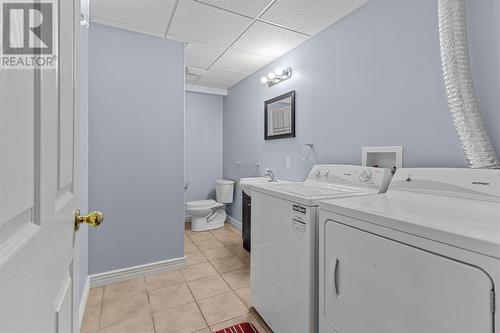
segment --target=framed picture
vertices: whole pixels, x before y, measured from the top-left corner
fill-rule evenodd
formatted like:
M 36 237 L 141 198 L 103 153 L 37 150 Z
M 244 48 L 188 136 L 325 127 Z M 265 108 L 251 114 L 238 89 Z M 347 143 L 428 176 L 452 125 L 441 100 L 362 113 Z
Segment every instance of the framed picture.
M 291 91 L 287 93 L 273 98 L 269 100 L 265 101 L 264 113 L 264 128 L 265 140 L 288 138 L 295 137 L 295 91 Z

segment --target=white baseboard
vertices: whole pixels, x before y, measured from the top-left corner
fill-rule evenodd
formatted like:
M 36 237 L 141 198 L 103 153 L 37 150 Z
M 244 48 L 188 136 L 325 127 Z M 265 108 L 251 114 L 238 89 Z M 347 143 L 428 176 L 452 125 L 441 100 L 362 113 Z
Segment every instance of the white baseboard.
M 82 294 L 80 299 L 79 312 L 79 327 L 81 327 L 86 307 L 88 297 L 89 293 L 90 285 L 89 277 L 87 277 Z
M 101 273 L 92 275 L 89 276 L 90 284 L 90 288 L 98 287 L 135 278 L 157 273 L 171 271 L 183 268 L 186 264 L 186 256 L 182 257 L 167 260 L 141 265 Z
M 242 223 L 236 219 L 228 215 L 227 217 L 227 221 L 232 225 L 237 228 L 237 229 L 242 230 Z

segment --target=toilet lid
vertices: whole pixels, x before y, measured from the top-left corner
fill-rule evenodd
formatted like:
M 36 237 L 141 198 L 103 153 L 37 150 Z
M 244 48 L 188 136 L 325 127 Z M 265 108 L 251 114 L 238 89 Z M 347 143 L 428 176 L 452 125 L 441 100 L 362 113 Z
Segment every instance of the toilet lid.
M 219 179 L 217 181 L 216 179 L 216 184 L 229 185 L 233 185 L 235 182 L 233 180 Z
M 209 206 L 217 203 L 215 202 L 217 201 L 212 200 L 195 200 L 197 201 L 192 201 L 185 204 L 188 206 L 194 207 Z

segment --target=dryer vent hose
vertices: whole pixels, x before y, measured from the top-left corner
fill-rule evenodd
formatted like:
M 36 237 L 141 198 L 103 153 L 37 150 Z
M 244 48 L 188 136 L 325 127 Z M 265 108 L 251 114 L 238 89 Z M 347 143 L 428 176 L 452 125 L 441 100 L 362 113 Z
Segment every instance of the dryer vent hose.
M 439 32 L 442 66 L 445 86 L 449 108 L 466 158 L 471 168 L 500 168 L 500 164 L 481 117 L 474 87 L 469 58 L 465 9 L 465 0 L 438 0 Z

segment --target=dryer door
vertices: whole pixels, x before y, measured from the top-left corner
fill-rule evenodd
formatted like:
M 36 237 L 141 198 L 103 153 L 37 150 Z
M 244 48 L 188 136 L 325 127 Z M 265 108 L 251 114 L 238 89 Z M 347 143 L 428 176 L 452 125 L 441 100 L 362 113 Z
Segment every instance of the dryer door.
M 482 333 L 493 332 L 493 316 L 490 306 L 490 297 L 493 286 L 490 277 L 480 269 L 419 249 L 329 220 L 325 225 L 324 242 L 325 246 L 324 269 L 324 298 L 324 318 L 332 330 L 341 333 L 357 333 L 361 332 L 380 333 L 420 333 L 424 332 L 441 333 Z

